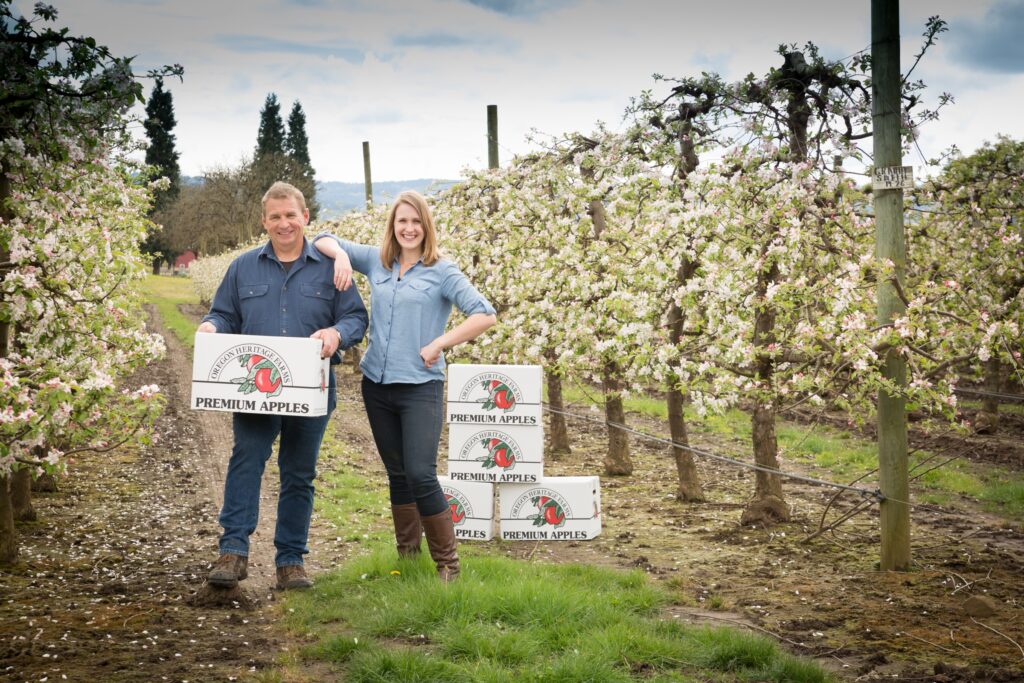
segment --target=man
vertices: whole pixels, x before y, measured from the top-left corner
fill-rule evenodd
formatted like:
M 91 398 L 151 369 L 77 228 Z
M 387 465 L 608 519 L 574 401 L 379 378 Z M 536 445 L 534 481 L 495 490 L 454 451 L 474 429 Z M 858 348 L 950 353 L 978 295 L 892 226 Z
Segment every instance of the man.
M 282 336 L 309 336 L 323 341 L 321 357 L 330 357 L 332 365 L 340 362 L 340 351 L 361 341 L 369 320 L 362 300 L 355 290 L 338 291 L 332 284 L 334 261 L 320 254 L 304 237 L 303 230 L 310 217 L 302 193 L 291 184 L 276 182 L 263 197 L 262 224 L 269 237 L 268 244 L 239 256 L 229 267 L 197 332 Z M 220 555 L 208 576 L 209 584 L 230 589 L 247 576 L 249 537 L 257 526 L 261 479 L 275 439 L 280 436 L 279 454 L 280 488 L 275 535 L 277 586 L 280 590 L 312 587 L 303 567 L 313 503 L 315 471 L 322 437 L 336 401 L 334 372 L 330 373 L 327 416 L 301 417 L 239 413 L 233 415 L 234 444 L 226 476 L 223 506 L 218 520 L 224 531 L 219 542 Z

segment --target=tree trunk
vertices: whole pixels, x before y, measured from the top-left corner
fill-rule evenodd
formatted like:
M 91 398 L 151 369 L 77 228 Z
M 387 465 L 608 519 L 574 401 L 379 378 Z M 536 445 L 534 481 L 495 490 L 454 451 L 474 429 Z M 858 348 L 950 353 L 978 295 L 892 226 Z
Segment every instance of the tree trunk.
M 982 409 L 977 416 L 975 428 L 979 434 L 991 434 L 997 431 L 999 420 L 999 402 L 997 398 L 988 396 L 982 396 Z M 985 379 L 984 384 L 984 391 L 992 393 L 1001 393 L 1003 383 L 1003 365 L 998 357 L 994 355 L 984 364 Z
M 757 470 L 754 496 L 747 505 L 741 517 L 741 525 L 750 525 L 758 523 L 766 526 L 779 522 L 784 522 L 790 520 L 790 509 L 783 497 L 780 476 Z M 774 423 L 775 417 L 774 408 L 759 404 L 754 410 L 752 417 L 752 437 L 755 461 L 758 465 L 774 469 L 779 469 L 777 454 L 778 449 Z
M 676 446 L 672 446 L 678 477 L 677 496 L 679 500 L 690 502 L 701 502 L 705 500 L 699 474 L 691 452 Z M 679 391 L 671 388 L 667 393 L 668 419 L 672 442 L 685 446 L 689 446 L 686 424 L 683 416 L 684 404 L 684 395 Z
M 352 363 L 352 373 L 357 374 L 361 373 L 360 365 L 362 358 L 362 351 L 360 347 L 356 346 L 350 348 L 345 352 L 345 356 L 348 362 Z
M 58 485 L 56 476 L 48 473 L 44 473 L 33 479 L 31 488 L 33 492 L 40 493 L 53 493 L 58 491 Z
M 153 257 L 151 262 L 152 270 L 152 275 L 160 275 L 161 268 L 162 262 L 162 258 L 157 257 Z
M 774 372 L 774 359 L 764 351 L 774 340 L 775 311 L 765 301 L 768 286 L 777 280 L 779 273 L 778 266 L 774 264 L 758 275 L 755 325 L 753 343 L 758 352 L 756 363 L 757 378 L 764 392 L 770 395 Z M 783 497 L 780 477 L 775 474 L 757 470 L 754 494 L 741 516 L 741 525 L 760 523 L 766 525 L 789 520 L 790 510 Z M 758 396 L 752 417 L 752 439 L 755 463 L 765 468 L 778 469 L 778 446 L 775 431 L 775 409 L 770 396 Z
M 691 453 L 684 449 L 673 446 L 673 452 L 678 478 L 677 494 L 680 500 L 696 502 L 705 500 L 700 477 Z M 685 446 L 689 445 L 684 415 L 685 396 L 675 388 L 679 378 L 670 374 L 667 396 L 669 429 L 674 442 Z M 684 313 L 673 299 L 669 312 L 671 343 L 678 346 L 682 343 L 684 335 Z M 686 259 L 679 267 L 676 280 L 679 287 L 684 286 L 697 270 L 696 264 Z
M 604 461 L 605 473 L 609 476 L 626 476 L 633 473 L 633 464 L 630 457 L 628 434 L 620 429 L 608 424 L 608 451 Z M 610 423 L 625 425 L 625 413 L 618 380 L 615 376 L 612 368 L 606 368 L 603 379 L 603 386 L 606 420 Z
M 553 410 L 549 411 L 548 446 L 547 450 L 556 460 L 559 455 L 567 455 L 571 453 L 571 447 L 569 441 L 565 416 L 557 411 L 564 411 L 564 403 L 562 393 L 562 378 L 552 372 L 548 372 L 546 376 L 548 395 L 548 403 Z
M 31 501 L 32 480 L 31 469 L 24 467 L 12 473 L 10 477 L 10 492 L 14 521 L 35 521 L 37 517 Z
M 13 563 L 17 559 L 18 549 L 16 533 L 14 525 L 13 508 L 9 491 L 9 476 L 0 474 L 0 565 Z
M 17 538 L 14 526 L 13 508 L 9 490 L 9 475 L 0 472 L 0 564 L 6 564 L 13 563 L 18 554 Z M 7 199 L 12 195 L 12 189 L 5 165 L 0 158 L 0 218 L 6 221 L 12 218 L 7 208 Z M 10 326 L 0 315 L 0 358 L 6 358 L 9 354 L 9 338 Z M 9 258 L 8 252 L 0 247 L 0 262 L 6 262 Z

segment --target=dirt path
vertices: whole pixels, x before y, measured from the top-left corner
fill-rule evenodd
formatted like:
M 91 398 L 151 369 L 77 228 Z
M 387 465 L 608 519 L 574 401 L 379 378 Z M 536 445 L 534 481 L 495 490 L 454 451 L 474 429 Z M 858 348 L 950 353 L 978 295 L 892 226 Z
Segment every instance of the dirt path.
M 261 497 L 261 517 L 253 541 L 249 577 L 235 601 L 219 606 L 196 605 L 209 565 L 216 556 L 224 471 L 232 443 L 230 414 L 189 411 L 191 361 L 187 351 L 151 311 L 152 326 L 164 336 L 169 350 L 164 360 L 140 373 L 136 381 L 159 384 L 167 399 L 153 446 L 80 456 L 71 465 L 58 494 L 37 494 L 34 501 L 40 521 L 20 526 L 21 561 L 0 576 L 0 680 L 19 681 L 191 681 L 238 680 L 270 665 L 284 646 L 274 604 L 273 528 L 277 493 L 276 467 L 268 466 Z M 316 573 L 322 560 L 317 555 L 324 524 L 312 531 L 310 570 Z

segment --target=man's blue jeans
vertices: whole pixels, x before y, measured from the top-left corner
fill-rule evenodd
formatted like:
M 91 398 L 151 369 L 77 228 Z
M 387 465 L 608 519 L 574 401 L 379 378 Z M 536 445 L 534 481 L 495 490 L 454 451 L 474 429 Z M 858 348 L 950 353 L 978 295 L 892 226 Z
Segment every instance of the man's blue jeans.
M 419 384 L 394 383 L 380 384 L 363 377 L 362 392 L 367 415 L 378 451 L 387 471 L 392 506 L 415 502 L 420 515 L 424 517 L 436 515 L 446 510 L 448 505 L 437 478 L 436 469 L 438 447 L 443 419 L 443 380 L 434 380 Z
M 225 481 L 224 502 L 218 521 L 225 531 L 219 540 L 220 552 L 249 556 L 249 537 L 255 530 L 258 522 L 261 480 L 275 440 L 280 435 L 278 462 L 280 473 L 280 486 L 274 542 L 276 549 L 275 563 L 277 567 L 303 564 L 303 557 L 308 551 L 307 545 L 309 525 L 313 507 L 314 481 L 320 445 L 330 414 L 318 417 L 301 417 L 236 413 L 233 417 L 234 444 Z

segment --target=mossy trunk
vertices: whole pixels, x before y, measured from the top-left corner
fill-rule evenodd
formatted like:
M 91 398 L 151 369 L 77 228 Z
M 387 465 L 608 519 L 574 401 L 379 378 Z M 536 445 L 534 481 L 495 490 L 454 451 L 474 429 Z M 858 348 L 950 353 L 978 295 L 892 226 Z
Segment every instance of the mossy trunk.
M 556 460 L 558 456 L 571 454 L 571 450 L 565 416 L 558 411 L 564 411 L 564 402 L 562 392 L 562 378 L 552 372 L 548 372 L 546 378 L 549 407 L 553 410 L 549 410 L 548 441 L 547 451 Z
M 627 433 L 614 425 L 625 425 L 625 415 L 620 383 L 612 368 L 606 368 L 603 379 L 603 387 L 608 435 L 608 451 L 604 461 L 605 473 L 609 476 L 626 476 L 632 474 L 633 468 L 629 448 L 629 438 Z
M 34 521 L 37 517 L 36 512 L 33 507 L 31 498 L 32 484 L 31 469 L 23 468 L 14 472 L 10 478 L 10 492 L 14 521 Z

